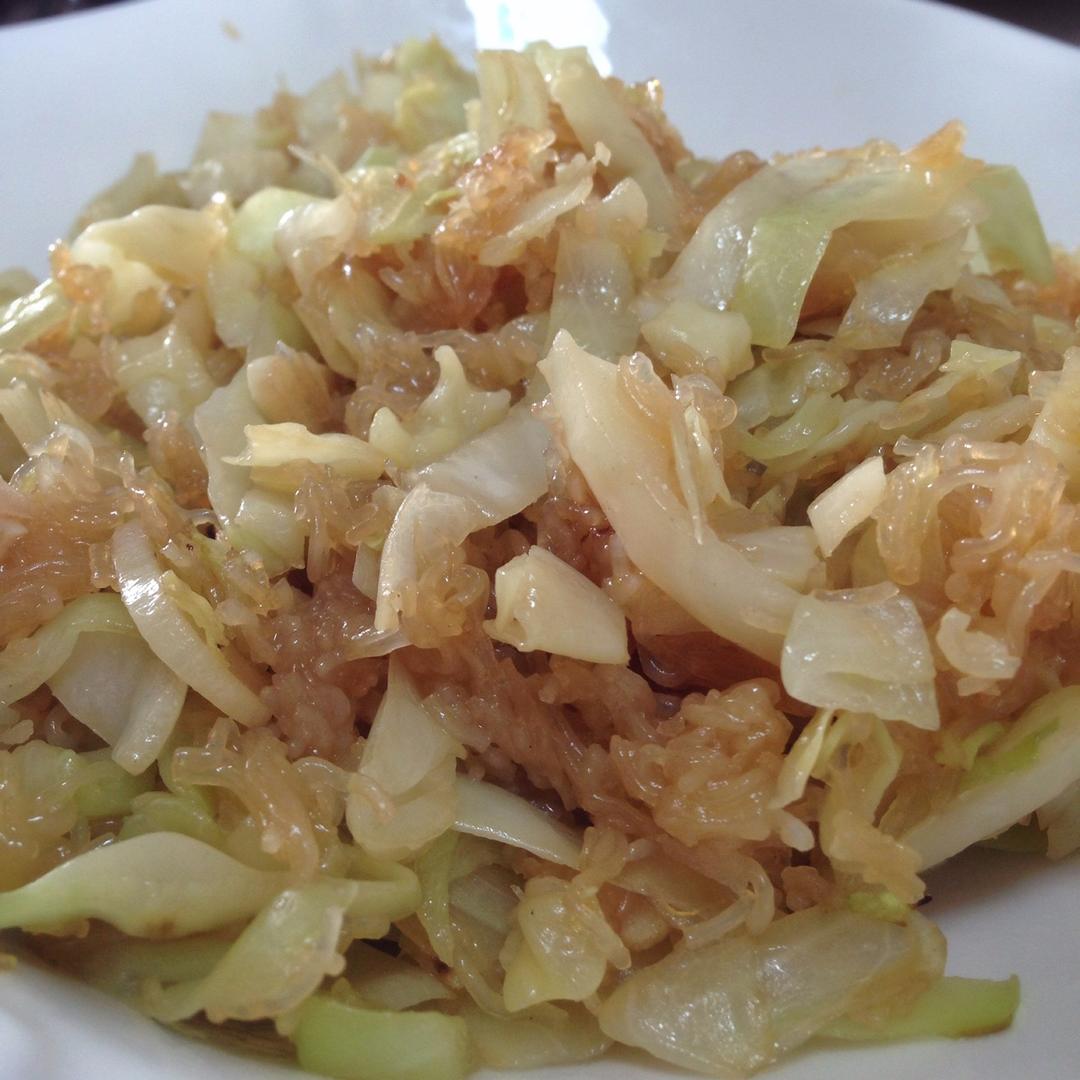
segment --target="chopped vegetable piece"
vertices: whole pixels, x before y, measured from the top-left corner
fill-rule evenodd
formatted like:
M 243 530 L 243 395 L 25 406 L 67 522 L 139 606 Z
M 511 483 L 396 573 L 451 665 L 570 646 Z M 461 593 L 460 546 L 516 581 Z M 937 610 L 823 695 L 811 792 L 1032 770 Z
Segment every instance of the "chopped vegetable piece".
M 1000 981 L 945 976 L 917 998 L 911 1010 L 879 1025 L 847 1019 L 833 1023 L 822 1032 L 824 1037 L 855 1041 L 877 1041 L 933 1037 L 968 1037 L 1000 1031 L 1010 1026 L 1020 1002 L 1020 983 L 1016 976 Z
M 315 995 L 302 1006 L 296 1018 L 296 1025 L 290 1036 L 296 1046 L 300 1066 L 321 1075 L 347 1080 L 457 1080 L 466 1074 L 468 1067 L 468 1029 L 462 1019 L 433 1012 L 388 1012 L 357 1008 L 323 995 Z

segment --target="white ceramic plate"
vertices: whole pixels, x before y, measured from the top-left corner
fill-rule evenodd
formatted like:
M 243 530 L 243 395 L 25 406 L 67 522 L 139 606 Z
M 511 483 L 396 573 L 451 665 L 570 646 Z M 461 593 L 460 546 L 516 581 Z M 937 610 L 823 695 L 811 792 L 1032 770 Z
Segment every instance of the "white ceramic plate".
M 693 147 L 718 155 L 746 146 L 760 152 L 857 143 L 878 135 L 907 145 L 954 116 L 966 120 L 973 154 L 1019 165 L 1031 184 L 1051 236 L 1074 246 L 1080 242 L 1076 179 L 1080 174 L 1080 51 L 999 24 L 917 0 L 696 0 L 445 0 L 148 0 L 0 31 L 0 266 L 20 264 L 42 273 L 47 245 L 64 232 L 85 198 L 124 172 L 136 150 L 152 149 L 166 168 L 185 163 L 209 108 L 248 111 L 268 101 L 280 77 L 299 90 L 348 60 L 353 49 L 379 50 L 407 36 L 436 32 L 463 54 L 475 45 L 511 47 L 542 36 L 558 44 L 588 43 L 599 61 L 630 80 L 658 76 L 666 83 L 670 113 Z M 1079 860 L 1055 866 L 1014 856 L 973 851 L 932 876 L 930 913 L 949 935 L 951 972 L 984 977 L 1022 976 L 1024 1002 L 1012 1031 L 986 1039 L 886 1047 L 813 1049 L 769 1074 L 791 1080 L 862 1080 L 866 1075 L 1040 1080 L 1074 1075 L 1080 1056 Z M 0 978 L 0 1079 L 11 1080 L 192 1080 L 208 1076 L 229 1080 L 300 1075 L 179 1038 L 81 986 L 25 968 Z M 616 1080 L 677 1075 L 638 1058 L 624 1057 L 594 1065 L 535 1073 L 537 1080 Z

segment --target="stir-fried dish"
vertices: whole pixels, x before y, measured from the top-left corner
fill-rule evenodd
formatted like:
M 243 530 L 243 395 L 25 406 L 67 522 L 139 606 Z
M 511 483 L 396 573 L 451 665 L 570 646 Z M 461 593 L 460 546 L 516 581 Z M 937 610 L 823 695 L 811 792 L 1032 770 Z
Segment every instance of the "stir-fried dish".
M 359 1080 L 450 1080 L 474 1069 L 585 1061 L 617 1042 L 717 1077 L 747 1074 L 810 1040 L 966 1035 L 1009 1025 L 1018 984 L 944 975 L 945 941 L 923 911 L 926 870 L 977 842 L 1066 856 L 1080 845 L 1080 263 L 1049 247 L 1018 171 L 965 157 L 955 123 L 904 152 L 885 142 L 764 160 L 744 151 L 718 162 L 692 155 L 665 117 L 659 87 L 602 78 L 581 49 L 480 53 L 475 76 L 430 41 L 410 44 L 246 117 L 211 114 L 189 170 L 162 174 L 148 154 L 91 204 L 40 285 L 16 270 L 0 277 L 0 918 L 29 950 L 169 1024 L 206 1025 L 328 1075 Z

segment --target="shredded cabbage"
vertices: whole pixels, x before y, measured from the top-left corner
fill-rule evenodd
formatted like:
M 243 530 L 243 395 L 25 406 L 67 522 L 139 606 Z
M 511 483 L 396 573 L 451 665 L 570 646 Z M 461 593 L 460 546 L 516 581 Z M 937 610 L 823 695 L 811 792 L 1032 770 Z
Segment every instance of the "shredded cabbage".
M 478 1008 L 469 1008 L 463 1014 L 468 1026 L 471 1046 L 483 1065 L 497 1069 L 518 1069 L 575 1064 L 596 1058 L 611 1045 L 611 1040 L 601 1032 L 594 1017 L 583 1008 L 561 1007 L 557 1010 L 550 1006 L 542 1010 L 524 1011 L 512 1017 L 495 1017 Z
M 68 659 L 48 681 L 50 690 L 70 714 L 106 741 L 113 749 L 113 758 L 131 773 L 141 772 L 156 760 L 179 719 L 188 687 L 158 659 L 139 636 L 91 632 L 82 635 Z
M 848 473 L 815 499 L 807 509 L 807 515 L 814 530 L 822 553 L 827 556 L 833 553 L 845 537 L 869 518 L 885 494 L 885 474 L 881 457 L 871 457 Z
M 421 483 L 412 489 L 400 504 L 384 543 L 379 568 L 374 626 L 377 631 L 388 632 L 398 630 L 401 615 L 416 610 L 415 582 L 419 578 L 425 558 L 441 547 L 458 545 L 473 531 L 485 524 L 485 517 L 475 503 L 462 496 L 433 491 Z
M 1002 738 L 975 760 L 971 782 L 942 808 L 903 833 L 904 842 L 919 853 L 923 867 L 931 867 L 984 838 L 994 836 L 1070 788 L 1080 777 L 1080 688 L 1070 687 L 1050 692 L 1030 706 Z
M 1067 471 L 1071 490 L 1080 490 L 1080 444 L 1077 437 L 1078 424 L 1077 387 L 1080 383 L 1080 348 L 1071 348 L 1065 351 L 1062 369 L 1052 376 L 1047 373 L 1040 375 L 1039 395 L 1043 400 L 1038 416 L 1031 428 L 1029 439 L 1051 450 Z M 1054 381 L 1047 385 L 1051 377 Z
M 540 130 L 547 126 L 549 102 L 547 89 L 540 71 L 531 56 L 507 50 L 491 50 L 478 54 L 476 64 L 479 99 L 476 121 L 481 151 L 486 151 L 497 145 L 506 134 L 516 128 Z
M 84 835 L 102 827 L 102 820 L 131 814 L 138 800 L 153 787 L 156 778 L 152 770 L 133 776 L 111 760 L 107 750 L 74 751 L 29 738 L 15 726 L 6 733 L 14 748 L 0 750 L 0 804 L 9 822 L 1 839 L 0 886 L 11 890 L 33 881 L 70 853 L 71 834 Z
M 603 81 L 583 50 L 541 50 L 536 53 L 553 99 L 559 106 L 582 146 L 590 150 L 600 143 L 609 151 L 610 158 L 604 169 L 606 176 L 617 178 L 632 177 L 644 192 L 648 204 L 649 224 L 662 231 L 671 232 L 675 224 L 675 202 L 671 182 L 652 147 L 611 90 Z
M 831 1024 L 823 1033 L 826 1037 L 855 1041 L 900 1039 L 918 1037 L 967 1037 L 1003 1030 L 1011 1024 L 1020 1000 L 1019 979 L 1013 977 L 1000 981 L 944 977 L 919 996 L 910 1010 L 884 1023 L 868 1023 L 848 1019 Z
M 0 311 L 0 348 L 7 350 L 16 350 L 32 342 L 63 322 L 70 309 L 68 302 L 55 282 L 47 280 L 26 293 L 10 300 Z
M 565 866 L 577 867 L 580 855 L 580 841 L 571 830 L 557 822 L 524 800 L 494 785 L 461 776 L 456 780 L 457 802 L 454 827 L 457 831 L 491 839 L 526 850 L 539 857 Z
M 123 605 L 113 593 L 87 595 L 72 602 L 58 615 L 33 635 L 16 641 L 0 652 L 0 701 L 7 703 L 15 702 L 29 694 L 55 675 L 70 657 L 83 633 L 132 633 L 134 624 Z
M 246 432 L 249 426 L 262 426 L 265 419 L 255 406 L 245 371 L 241 369 L 226 387 L 218 388 L 194 413 L 194 424 L 203 442 L 208 477 L 207 492 L 211 506 L 235 544 L 256 550 L 273 574 L 302 562 L 304 536 L 293 513 L 292 499 L 279 493 L 252 489 L 252 479 L 249 467 L 236 463 L 245 450 Z
M 329 881 L 281 892 L 262 910 L 205 976 L 150 990 L 146 1009 L 157 1019 L 172 1023 L 203 1011 L 211 1022 L 219 1023 L 227 1019 L 254 1020 L 277 1016 L 301 1004 L 321 985 L 325 976 L 339 974 L 345 963 L 338 949 L 345 913 L 358 887 L 355 883 Z
M 487 392 L 474 389 L 469 384 L 459 359 L 451 348 L 444 346 L 434 352 L 440 371 L 439 381 L 408 422 L 404 423 L 388 408 L 379 409 L 372 421 L 369 441 L 374 448 L 383 453 L 395 464 L 402 467 L 419 467 L 444 456 L 462 443 L 497 423 L 507 415 L 510 397 L 506 390 Z
M 524 202 L 505 226 L 503 234 L 486 242 L 479 255 L 480 264 L 494 266 L 508 265 L 521 258 L 530 242 L 548 235 L 560 217 L 584 203 L 593 189 L 595 160 L 588 160 L 582 155 L 578 155 L 567 164 L 556 166 L 556 183 Z
M 580 874 L 570 882 L 552 877 L 537 877 L 530 880 L 516 912 L 516 924 L 502 951 L 501 960 L 506 972 L 502 995 L 506 1006 L 511 1013 L 549 1001 L 583 1001 L 596 993 L 610 965 L 626 970 L 630 965 L 630 955 L 625 945 L 608 923 L 597 899 L 597 885 Z
M 145 424 L 149 424 L 171 412 L 186 418 L 218 388 L 206 366 L 206 349 L 204 343 L 195 339 L 191 331 L 205 335 L 205 326 L 188 327 L 201 313 L 193 312 L 193 317 L 187 320 L 175 319 L 160 330 L 144 337 L 130 338 L 116 349 L 113 364 L 117 381 L 131 407 Z
M 972 189 L 985 205 L 989 213 L 987 218 L 978 227 L 981 244 L 991 268 L 995 270 L 1020 270 L 1033 281 L 1044 282 L 1052 280 L 1054 274 L 1051 253 L 1029 189 L 1017 170 L 1011 166 L 991 166 L 972 180 Z
M 870 886 L 884 886 L 902 915 L 906 905 L 917 903 L 925 893 L 924 882 L 916 875 L 921 866 L 918 852 L 912 845 L 889 834 L 878 819 L 881 802 L 900 771 L 901 753 L 886 723 L 876 717 L 843 712 L 832 722 L 814 772 L 825 781 L 826 789 L 820 812 L 820 845 L 837 871 L 862 880 Z M 866 911 L 880 915 L 880 903 Z M 877 904 L 878 893 L 870 893 Z
M 785 686 L 793 695 L 815 706 L 871 713 L 885 720 L 901 720 L 920 728 L 935 729 L 940 721 L 934 685 L 934 667 L 926 633 L 913 602 L 893 589 L 874 588 L 863 591 L 801 598 L 797 603 L 783 648 L 781 671 Z
M 599 1016 L 602 1029 L 618 1041 L 643 1048 L 663 1060 L 715 1076 L 733 1076 L 759 1068 L 801 1044 L 845 1016 L 878 1009 L 885 1015 L 897 1011 L 939 976 L 945 955 L 939 935 L 927 928 L 914 913 L 906 927 L 849 913 L 813 910 L 797 913 L 777 922 L 757 939 L 743 933 L 695 950 L 680 950 L 624 980 L 603 1004 Z
M 717 312 L 691 299 L 677 299 L 642 325 L 641 332 L 658 357 L 674 372 L 685 375 L 701 370 L 721 386 L 754 367 L 749 325 L 744 317 L 736 312 Z
M 512 409 L 504 419 L 486 431 L 463 443 L 444 457 L 417 470 L 407 478 L 414 484 L 423 484 L 433 491 L 458 496 L 475 504 L 488 524 L 498 524 L 525 509 L 547 491 L 548 480 L 545 454 L 550 442 L 549 428 L 532 415 L 529 405 L 521 404 Z
M 14 642 L 0 653 L 0 705 L 19 701 L 45 683 L 72 715 L 113 747 L 114 760 L 135 774 L 147 768 L 157 757 L 180 715 L 188 686 L 157 659 L 139 635 L 120 598 L 113 594 L 93 594 L 71 602 L 62 613 L 30 637 Z
M 388 683 L 365 744 L 359 768 L 350 781 L 347 810 L 348 826 L 358 845 L 375 857 L 399 860 L 414 855 L 453 824 L 456 810 L 455 773 L 456 758 L 465 752 L 428 714 L 407 672 L 396 658 L 390 659 Z
M 346 1080 L 457 1080 L 472 1068 L 575 1067 L 617 1043 L 717 1076 L 745 1075 L 816 1038 L 874 1041 L 998 1031 L 1016 1012 L 1018 983 L 943 978 L 944 941 L 920 915 L 925 870 L 972 845 L 1064 857 L 1080 848 L 1080 669 L 1074 661 L 1080 569 L 1080 261 L 1049 246 L 1019 173 L 967 157 L 955 122 L 906 151 L 883 142 L 762 159 L 745 150 L 717 162 L 693 155 L 665 115 L 660 87 L 601 76 L 583 48 L 481 52 L 474 77 L 434 38 L 366 58 L 249 116 L 210 114 L 188 168 L 164 174 L 148 154 L 89 204 L 41 284 L 22 270 L 0 273 L 0 928 L 19 931 L 23 945 L 168 1024 L 197 1025 Z
M 247 724 L 264 723 L 270 714 L 255 692 L 231 671 L 221 651 L 207 644 L 169 594 L 148 539 L 139 524 L 132 522 L 117 530 L 113 543 L 113 556 L 122 600 L 137 628 L 152 651 L 176 676 L 230 716 Z
M 685 299 L 696 301 L 706 308 L 723 309 L 730 305 L 747 259 L 749 244 L 756 222 L 767 213 L 784 206 L 787 202 L 836 180 L 843 174 L 847 161 L 842 155 L 805 157 L 763 168 L 739 184 L 708 212 L 679 254 L 672 268 L 659 284 L 657 293 L 668 300 Z
M 780 639 L 794 610 L 797 593 L 757 569 L 740 553 L 711 532 L 698 539 L 688 509 L 677 499 L 665 448 L 641 418 L 617 398 L 615 368 L 579 348 L 567 334 L 560 336 L 540 368 L 549 382 L 573 461 L 581 468 L 635 564 L 693 616 L 716 633 L 768 659 L 778 656 Z
M 498 958 L 512 927 L 521 885 L 520 878 L 505 866 L 498 844 L 452 833 L 440 837 L 418 860 L 417 869 L 423 891 L 418 916 L 435 956 L 452 970 L 470 999 L 492 1015 L 506 1014 L 502 993 L 504 971 Z
M 313 995 L 301 1008 L 290 1036 L 295 1045 L 300 1066 L 315 1073 L 345 1080 L 457 1080 L 466 1075 L 469 1057 L 467 1028 L 463 1019 L 434 1012 L 393 1012 L 358 1008 L 324 995 Z
M 454 994 L 436 975 L 419 967 L 400 956 L 394 957 L 369 944 L 359 943 L 351 949 L 345 977 L 349 986 L 365 1004 L 379 1009 L 402 1010 L 435 1001 L 451 1000 Z
M 628 658 L 625 618 L 619 608 L 598 586 L 542 548 L 533 546 L 530 550 L 500 567 L 495 577 L 496 617 L 483 625 L 494 639 L 513 645 L 520 653 L 538 650 L 597 663 L 626 664 Z
M 188 284 L 204 281 L 212 253 L 224 239 L 225 229 L 213 206 L 198 210 L 164 206 L 144 206 L 123 217 L 99 222 L 89 226 L 76 242 L 76 256 L 78 243 L 101 245 L 114 249 L 121 257 L 148 268 L 166 280 L 180 284 Z
M 635 282 L 626 252 L 613 240 L 565 231 L 560 237 L 553 297 L 549 323 L 552 334 L 556 330 L 570 334 L 585 349 L 611 360 L 633 351 L 640 329 L 632 305 Z
M 833 716 L 833 710 L 820 709 L 802 731 L 786 755 L 777 780 L 776 791 L 770 803 L 770 807 L 778 809 L 802 798 L 809 780 L 817 766 Z
M 333 472 L 349 479 L 375 480 L 381 475 L 385 464 L 383 455 L 366 443 L 349 435 L 334 433 L 314 434 L 301 424 L 287 422 L 274 424 L 244 425 L 246 447 L 240 455 L 221 459 L 226 464 L 264 470 L 272 469 L 295 462 L 306 462 L 327 467 Z
M 962 228 L 951 236 L 914 251 L 902 250 L 888 257 L 879 268 L 858 283 L 854 298 L 844 314 L 837 336 L 846 345 L 857 348 L 887 347 L 900 345 L 916 314 L 931 292 L 954 287 L 968 259 L 964 249 L 967 237 Z
M 75 920 L 98 918 L 134 937 L 178 937 L 226 926 L 253 914 L 285 885 L 285 873 L 255 870 L 201 842 L 177 833 L 154 833 L 93 848 L 18 889 L 0 894 L 0 928 L 15 927 L 42 929 L 65 926 Z
M 1059 859 L 1071 854 L 1080 848 L 1080 779 L 1037 810 L 1037 819 L 1039 827 L 1045 832 L 1046 842 L 1046 854 L 1053 859 Z

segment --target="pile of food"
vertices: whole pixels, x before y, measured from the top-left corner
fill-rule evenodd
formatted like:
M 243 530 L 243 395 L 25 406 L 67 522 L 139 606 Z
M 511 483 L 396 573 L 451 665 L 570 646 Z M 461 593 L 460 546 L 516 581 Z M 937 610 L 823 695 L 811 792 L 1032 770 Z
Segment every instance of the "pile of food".
M 475 77 L 430 41 L 334 75 L 303 97 L 284 92 L 253 118 L 212 114 L 189 170 L 162 174 L 148 155 L 87 208 L 73 240 L 52 249 L 52 277 L 0 276 L 0 922 L 37 954 L 170 1024 L 205 1023 L 327 1075 L 364 1080 L 448 1080 L 472 1069 L 583 1061 L 619 1042 L 713 1076 L 746 1074 L 816 1037 L 868 1040 L 995 1030 L 1011 1022 L 1018 986 L 944 976 L 945 942 L 918 908 L 927 869 L 979 841 L 1066 856 L 1080 845 L 1080 262 L 1049 248 L 1019 173 L 965 157 L 957 124 L 904 152 L 886 143 L 764 160 L 744 151 L 717 162 L 692 155 L 664 116 L 659 87 L 601 78 L 582 49 L 480 53 Z

